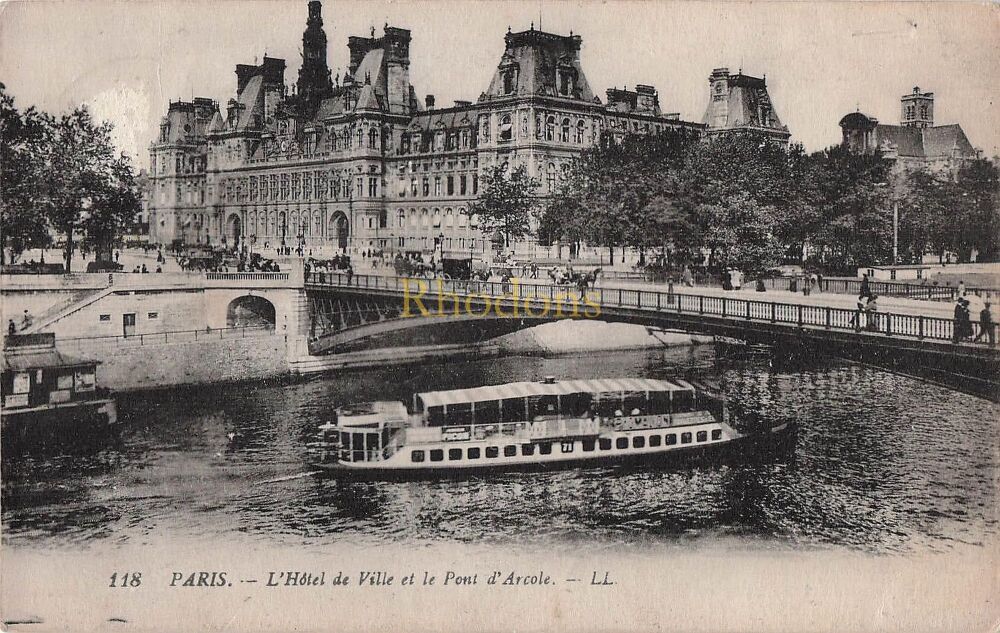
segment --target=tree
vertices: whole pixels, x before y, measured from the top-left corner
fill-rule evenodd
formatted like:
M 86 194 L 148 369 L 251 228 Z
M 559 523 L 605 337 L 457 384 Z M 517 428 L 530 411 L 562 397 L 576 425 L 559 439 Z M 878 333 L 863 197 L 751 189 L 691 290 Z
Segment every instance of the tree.
M 539 185 L 538 180 L 529 176 L 525 167 L 520 166 L 508 171 L 507 164 L 494 166 L 486 171 L 480 183 L 480 194 L 477 200 L 470 205 L 466 213 L 470 215 L 478 215 L 481 228 L 486 232 L 492 234 L 500 234 L 504 248 L 513 240 L 521 239 L 531 234 L 531 222 L 534 209 L 536 205 L 535 192 Z
M 995 261 L 1000 254 L 1000 175 L 996 164 L 982 158 L 965 163 L 956 174 L 954 199 L 958 217 L 957 250 L 961 261 L 969 261 L 973 248 L 978 252 L 977 261 Z
M 123 153 L 116 156 L 111 137 L 112 125 L 107 122 L 97 124 L 86 107 L 82 107 L 53 121 L 42 158 L 43 182 L 40 201 L 50 224 L 64 239 L 63 251 L 66 271 L 70 272 L 77 235 L 81 237 L 85 246 L 97 248 L 99 255 L 106 255 L 119 231 L 133 222 L 139 209 L 139 199 L 129 159 Z
M 41 217 L 37 202 L 40 193 L 42 166 L 40 158 L 46 139 L 48 121 L 44 115 L 32 108 L 22 113 L 17 110 L 13 98 L 0 82 L 0 264 L 6 263 L 6 255 L 9 247 L 12 261 L 16 261 L 17 256 L 26 249 L 48 245 L 49 235 L 45 218 Z
M 700 206 L 699 213 L 706 226 L 704 243 L 712 252 L 710 261 L 720 268 L 736 268 L 750 275 L 755 275 L 774 267 L 780 260 L 783 250 L 773 231 L 775 208 L 761 205 L 748 194 L 736 194 L 726 198 L 719 204 Z

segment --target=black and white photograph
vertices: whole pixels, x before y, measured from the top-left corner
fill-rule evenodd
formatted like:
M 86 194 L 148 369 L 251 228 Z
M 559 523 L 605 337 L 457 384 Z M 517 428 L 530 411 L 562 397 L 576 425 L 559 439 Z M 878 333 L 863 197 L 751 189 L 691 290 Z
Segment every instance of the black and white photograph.
M 939 2 L 320 0 L 9 0 L 0 5 L 0 305 L 4 327 L 0 405 L 0 620 L 5 631 L 635 632 L 712 631 L 990 632 L 1000 630 L 1000 108 L 1000 11 L 995 3 Z

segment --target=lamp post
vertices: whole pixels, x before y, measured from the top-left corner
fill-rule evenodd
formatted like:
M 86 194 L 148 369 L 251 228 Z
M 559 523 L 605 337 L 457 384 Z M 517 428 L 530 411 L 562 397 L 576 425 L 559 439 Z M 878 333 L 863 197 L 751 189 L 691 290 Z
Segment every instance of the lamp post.
M 899 218 L 899 205 L 898 200 L 893 200 L 893 265 L 898 264 L 898 240 Z

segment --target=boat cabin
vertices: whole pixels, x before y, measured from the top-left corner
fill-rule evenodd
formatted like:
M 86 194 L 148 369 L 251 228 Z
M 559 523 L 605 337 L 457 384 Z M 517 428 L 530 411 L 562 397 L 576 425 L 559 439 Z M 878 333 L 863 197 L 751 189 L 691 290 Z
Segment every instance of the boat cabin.
M 4 412 L 9 414 L 19 410 L 94 399 L 99 395 L 96 383 L 96 366 L 99 361 L 76 359 L 56 350 L 54 333 L 23 334 L 5 336 L 0 387 Z
M 458 390 L 422 393 L 414 396 L 414 411 L 421 413 L 426 426 L 473 425 L 585 418 L 604 419 L 663 414 L 668 415 L 706 409 L 721 414 L 722 402 L 699 394 L 692 385 L 682 380 L 673 381 L 633 378 L 559 381 L 547 378 L 539 382 L 520 382 Z

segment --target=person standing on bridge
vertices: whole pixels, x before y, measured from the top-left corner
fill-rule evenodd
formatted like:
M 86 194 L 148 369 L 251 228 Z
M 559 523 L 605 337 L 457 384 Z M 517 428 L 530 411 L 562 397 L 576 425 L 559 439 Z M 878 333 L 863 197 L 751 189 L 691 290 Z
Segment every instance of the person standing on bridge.
M 953 335 L 953 342 L 956 343 L 960 342 L 971 336 L 972 332 L 970 314 L 968 307 L 968 301 L 961 297 L 956 302 L 954 314 Z
M 857 300 L 856 311 L 849 324 L 851 326 L 855 328 L 855 331 L 859 331 L 864 325 L 862 322 L 862 316 L 866 309 L 867 303 L 867 296 L 863 294 L 860 294 Z
M 9 319 L 8 324 L 8 335 L 14 335 L 16 332 L 16 327 L 14 322 L 13 319 Z
M 972 342 L 978 342 L 985 334 L 991 346 L 995 346 L 995 323 L 993 322 L 990 307 L 990 302 L 986 300 L 983 308 L 980 312 L 980 331 Z
M 863 297 L 868 297 L 871 293 L 869 278 L 867 273 L 863 274 L 859 295 Z
M 685 266 L 682 275 L 682 281 L 685 286 L 690 287 L 694 287 L 694 278 L 689 266 Z

